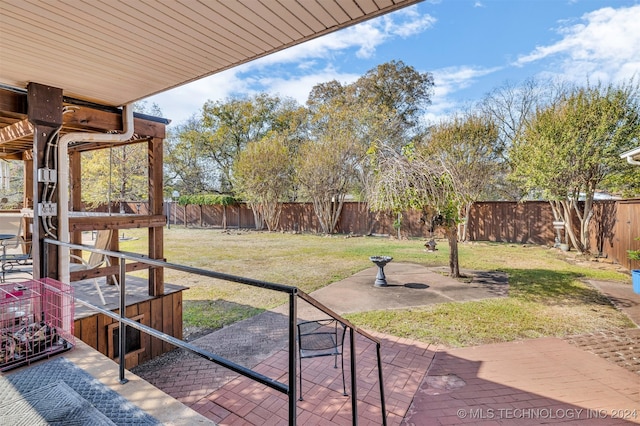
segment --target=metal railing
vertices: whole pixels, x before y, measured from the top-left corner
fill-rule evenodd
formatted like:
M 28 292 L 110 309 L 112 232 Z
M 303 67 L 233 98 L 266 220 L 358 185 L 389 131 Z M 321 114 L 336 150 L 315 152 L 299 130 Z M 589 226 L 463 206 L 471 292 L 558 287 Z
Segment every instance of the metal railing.
M 355 342 L 355 333 L 359 334 L 376 344 L 376 351 L 378 374 L 381 402 L 382 424 L 386 426 L 386 409 L 381 356 L 380 350 L 381 344 L 380 340 L 352 324 L 352 323 L 301 290 L 298 289 L 297 295 L 306 302 L 338 321 L 348 328 L 350 333 L 350 357 L 351 379 L 351 388 L 352 394 L 351 398 L 352 406 L 352 413 L 353 425 L 357 424 L 357 373 Z
M 272 283 L 154 259 L 135 253 L 104 250 L 85 245 L 66 243 L 50 239 L 44 239 L 43 271 L 48 271 L 47 263 L 49 246 L 52 245 L 102 254 L 119 259 L 119 279 L 120 295 L 119 314 L 102 308 L 86 301 L 75 298 L 76 302 L 113 319 L 119 322 L 119 381 L 124 384 L 128 381 L 125 376 L 126 330 L 128 326 L 183 349 L 284 394 L 288 396 L 288 405 L 289 425 L 296 425 L 297 392 L 296 381 L 298 372 L 296 367 L 297 333 L 297 298 L 299 297 L 311 305 L 345 325 L 350 330 L 352 423 L 357 426 L 357 395 L 355 333 L 362 335 L 376 344 L 381 400 L 382 424 L 386 426 L 386 413 L 380 347 L 380 341 L 353 324 L 296 287 Z M 289 295 L 288 335 L 288 349 L 289 353 L 288 366 L 288 384 L 283 383 L 181 340 L 131 319 L 126 318 L 126 260 L 144 263 L 150 266 L 171 269 L 193 274 L 252 286 L 285 293 Z

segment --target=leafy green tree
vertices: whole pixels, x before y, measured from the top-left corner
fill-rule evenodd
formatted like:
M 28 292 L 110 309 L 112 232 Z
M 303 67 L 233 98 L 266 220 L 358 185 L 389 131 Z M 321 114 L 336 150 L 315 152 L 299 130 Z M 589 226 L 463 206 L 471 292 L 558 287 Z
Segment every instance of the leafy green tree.
M 548 107 L 539 109 L 520 139 L 513 147 L 511 157 L 514 167 L 514 175 L 528 191 L 540 191 L 549 200 L 556 215 L 564 220 L 566 233 L 574 247 L 581 252 L 589 252 L 589 224 L 593 214 L 593 201 L 596 190 L 603 189 L 626 169 L 625 163 L 619 158 L 620 153 L 638 146 L 640 138 L 640 117 L 638 85 L 632 82 L 617 86 L 599 84 L 595 86 L 569 88 Z M 578 220 L 574 227 L 574 216 Z
M 434 82 L 432 73 L 421 73 L 411 66 L 407 65 L 402 61 L 391 61 L 377 66 L 366 73 L 353 84 L 353 89 L 361 107 L 365 108 L 374 109 L 386 117 L 381 123 L 386 130 L 380 140 L 399 149 L 408 144 L 414 136 L 418 135 L 421 128 L 421 118 L 427 106 L 431 104 L 431 97 L 433 93 Z
M 116 146 L 82 153 L 82 200 L 90 206 L 97 206 L 101 204 L 119 202 L 122 209 L 124 201 L 142 201 L 148 199 L 148 175 L 147 144 L 143 143 Z M 162 112 L 156 103 L 150 105 L 145 101 L 134 103 L 134 112 L 161 117 Z
M 0 168 L 2 168 L 0 184 L 0 208 L 5 209 L 15 209 L 23 207 L 24 195 L 24 162 L 20 160 L 0 160 Z
M 234 164 L 233 172 L 234 180 L 234 191 L 249 204 L 254 214 L 256 229 L 261 229 L 264 223 L 269 231 L 275 231 L 278 226 L 283 202 L 287 200 L 291 190 L 293 176 L 291 152 L 287 143 L 287 133 L 272 132 L 258 141 L 250 142 L 238 156 Z
M 166 187 L 177 190 L 182 194 L 203 194 L 215 192 L 219 179 L 218 170 L 207 155 L 207 143 L 206 132 L 198 118 L 194 116 L 171 131 L 165 143 L 164 165 L 165 183 Z
M 503 164 L 498 143 L 498 127 L 488 116 L 478 112 L 467 112 L 463 114 L 458 114 L 447 120 L 443 120 L 430 128 L 421 147 L 423 155 L 428 155 L 440 160 L 441 164 L 448 172 L 456 188 L 461 205 L 460 217 L 465 219 L 462 235 L 462 241 L 466 240 L 466 226 L 473 203 L 487 198 L 493 193 L 497 175 Z
M 355 82 L 348 85 L 343 85 L 336 81 L 316 85 L 311 92 L 307 104 L 311 115 L 310 138 L 325 145 L 330 138 L 342 151 L 343 173 L 352 173 L 351 178 L 340 173 L 342 185 L 334 184 L 333 188 L 328 190 L 327 199 L 341 200 L 344 196 L 337 197 L 331 193 L 338 186 L 345 188 L 353 195 L 365 200 L 373 179 L 373 171 L 367 152 L 374 143 L 383 143 L 394 146 L 398 150 L 410 143 L 411 139 L 420 133 L 419 123 L 421 114 L 429 103 L 433 85 L 433 77 L 427 73 L 420 73 L 400 61 L 392 61 L 372 69 Z M 336 167 L 317 164 L 316 174 L 322 169 L 327 173 L 335 173 Z M 341 207 L 340 203 L 332 207 L 333 211 L 339 214 Z M 316 200 L 321 192 L 319 187 L 314 191 Z M 326 216 L 328 207 L 317 211 Z M 341 142 L 337 142 L 338 138 L 346 138 Z M 337 218 L 333 217 L 332 221 L 337 223 Z
M 311 119 L 310 139 L 303 143 L 299 149 L 295 165 L 297 183 L 299 192 L 303 197 L 312 201 L 317 218 L 324 233 L 331 233 L 335 231 L 346 196 L 353 191 L 356 185 L 356 170 L 363 151 L 357 133 L 359 128 L 354 124 L 358 118 L 358 113 L 350 108 L 341 108 L 332 102 L 319 105 Z
M 206 140 L 205 155 L 216 168 L 219 180 L 218 185 L 218 191 L 222 193 L 233 193 L 232 182 L 232 174 L 233 164 L 237 157 L 245 148 L 249 142 L 262 140 L 270 131 L 286 131 L 298 126 L 299 116 L 297 112 L 300 108 L 294 100 L 272 96 L 263 93 L 250 98 L 231 98 L 224 101 L 208 101 L 202 108 L 202 123 Z
M 82 153 L 82 197 L 84 202 L 91 206 L 96 206 L 107 203 L 122 203 L 126 201 L 139 201 L 146 200 L 148 195 L 148 176 L 146 144 L 136 144 L 134 145 L 126 145 Z

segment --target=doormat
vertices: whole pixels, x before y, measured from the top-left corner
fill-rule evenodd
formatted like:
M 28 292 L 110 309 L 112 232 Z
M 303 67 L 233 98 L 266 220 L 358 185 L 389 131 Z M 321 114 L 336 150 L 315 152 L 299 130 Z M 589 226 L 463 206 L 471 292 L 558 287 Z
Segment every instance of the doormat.
M 61 357 L 0 377 L 0 424 L 23 425 L 53 424 L 62 425 L 161 425 L 158 421 L 68 360 Z
M 63 381 L 58 381 L 23 394 L 19 398 L 0 404 L 0 424 L 11 425 L 61 425 L 65 424 L 90 425 L 116 425 L 112 421 L 79 395 Z

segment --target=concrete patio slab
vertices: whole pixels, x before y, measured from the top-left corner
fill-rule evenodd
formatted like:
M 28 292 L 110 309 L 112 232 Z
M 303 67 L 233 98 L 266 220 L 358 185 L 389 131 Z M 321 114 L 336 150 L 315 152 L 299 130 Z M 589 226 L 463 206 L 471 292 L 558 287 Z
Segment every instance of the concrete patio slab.
M 388 287 L 373 287 L 378 268 L 374 266 L 355 274 L 348 278 L 329 285 L 313 292 L 313 297 L 340 314 L 358 312 L 413 307 L 456 301 L 466 301 L 508 296 L 508 282 L 506 273 L 462 270 L 469 282 L 464 282 L 448 277 L 446 269 L 427 268 L 421 265 L 391 262 L 384 267 Z

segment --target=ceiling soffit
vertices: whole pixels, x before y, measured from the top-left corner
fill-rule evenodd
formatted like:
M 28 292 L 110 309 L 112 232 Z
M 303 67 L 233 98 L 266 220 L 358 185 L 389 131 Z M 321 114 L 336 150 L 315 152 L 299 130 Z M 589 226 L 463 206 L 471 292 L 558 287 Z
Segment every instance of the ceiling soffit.
M 30 82 L 61 88 L 67 96 L 111 106 L 123 105 L 221 71 L 334 31 L 417 2 L 417 0 L 240 0 L 236 1 L 192 0 L 69 0 L 65 1 L 19 0 L 0 0 L 0 84 L 23 89 Z

